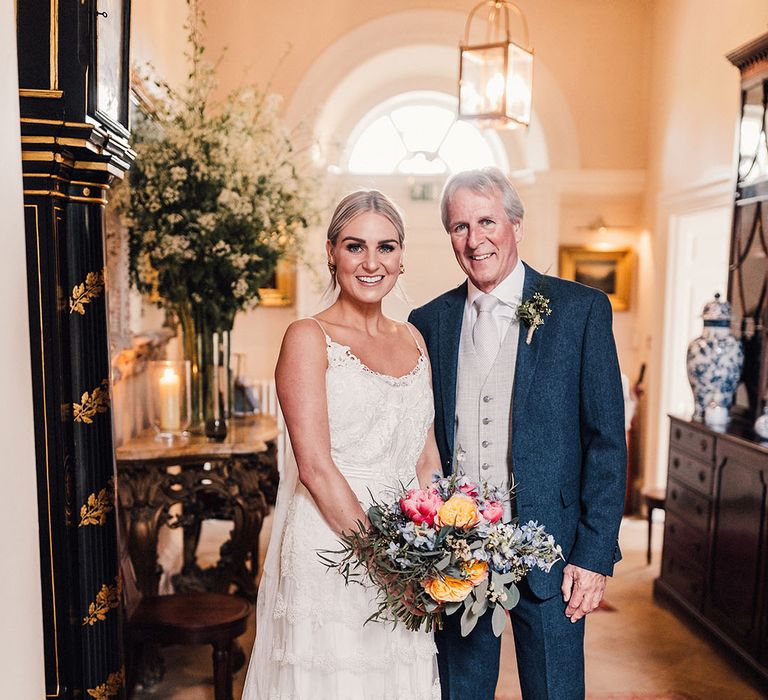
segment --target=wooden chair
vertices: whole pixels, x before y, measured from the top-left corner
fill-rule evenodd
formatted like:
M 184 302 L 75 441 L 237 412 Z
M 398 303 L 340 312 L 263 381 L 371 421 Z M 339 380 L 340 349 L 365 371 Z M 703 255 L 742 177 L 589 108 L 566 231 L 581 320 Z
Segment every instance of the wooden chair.
M 121 567 L 123 574 L 123 593 L 126 611 L 126 636 L 129 649 L 134 650 L 145 646 L 170 645 L 211 645 L 213 649 L 214 700 L 233 700 L 232 681 L 232 649 L 234 640 L 245 632 L 251 609 L 249 602 L 237 596 L 218 593 L 202 592 L 142 597 L 136 584 L 131 561 L 124 556 Z
M 652 525 L 653 527 L 652 514 L 655 509 L 665 510 L 666 493 L 666 489 L 647 489 L 642 492 L 643 500 L 647 510 L 648 532 L 647 555 L 647 564 L 651 564 Z

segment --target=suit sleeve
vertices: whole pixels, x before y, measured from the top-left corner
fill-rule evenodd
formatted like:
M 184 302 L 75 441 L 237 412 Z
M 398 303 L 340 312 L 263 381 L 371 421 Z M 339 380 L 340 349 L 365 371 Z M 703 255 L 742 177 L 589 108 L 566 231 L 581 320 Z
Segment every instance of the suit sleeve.
M 623 510 L 626 479 L 627 451 L 624 418 L 624 401 L 618 359 L 612 329 L 612 312 L 609 300 L 603 293 L 594 298 L 587 320 L 581 353 L 580 422 L 582 443 L 581 512 L 574 545 L 568 560 L 571 564 L 606 575 L 612 575 L 614 563 L 621 559 L 617 538 Z

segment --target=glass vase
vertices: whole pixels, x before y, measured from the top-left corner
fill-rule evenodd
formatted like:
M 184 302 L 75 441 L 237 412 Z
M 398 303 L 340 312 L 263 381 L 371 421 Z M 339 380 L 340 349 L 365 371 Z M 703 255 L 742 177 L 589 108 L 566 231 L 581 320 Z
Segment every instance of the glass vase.
M 202 379 L 202 393 L 204 432 L 207 437 L 216 440 L 224 440 L 227 435 L 227 422 L 231 414 L 230 331 L 218 329 L 214 330 L 203 327 L 197 335 L 197 339 Z
M 190 421 L 188 431 L 201 436 L 204 432 L 203 374 L 201 368 L 199 350 L 201 343 L 198 338 L 197 326 L 201 322 L 195 318 L 201 316 L 195 313 L 191 305 L 181 304 L 176 309 L 182 333 L 182 345 L 184 359 L 190 363 Z

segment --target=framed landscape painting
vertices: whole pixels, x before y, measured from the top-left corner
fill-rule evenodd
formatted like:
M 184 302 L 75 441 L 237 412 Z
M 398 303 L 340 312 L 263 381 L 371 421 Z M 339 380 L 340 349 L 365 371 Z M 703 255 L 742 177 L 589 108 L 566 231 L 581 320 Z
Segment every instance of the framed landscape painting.
M 629 309 L 632 274 L 633 254 L 631 248 L 606 248 L 594 246 L 561 246 L 559 250 L 559 276 L 600 290 L 608 295 L 614 311 L 624 311 Z

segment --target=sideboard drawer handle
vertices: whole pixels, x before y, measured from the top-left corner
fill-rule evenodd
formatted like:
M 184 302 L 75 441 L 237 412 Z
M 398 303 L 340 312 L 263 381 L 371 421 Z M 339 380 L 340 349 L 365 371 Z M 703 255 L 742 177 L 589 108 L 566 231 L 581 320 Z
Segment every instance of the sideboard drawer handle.
M 697 515 L 702 516 L 703 514 L 703 509 L 701 505 L 697 505 L 696 507 L 696 511 Z
M 670 524 L 669 528 L 670 534 L 674 535 L 676 532 L 676 528 L 674 524 Z
M 677 492 L 673 490 L 671 493 L 671 497 L 673 500 L 677 500 L 678 496 Z
M 701 441 L 701 447 L 702 451 L 707 451 L 708 446 L 708 442 L 706 438 L 703 438 Z
M 707 473 L 703 470 L 701 470 L 698 474 L 699 481 L 703 483 L 704 482 L 706 481 Z
M 678 440 L 680 440 L 682 436 L 682 432 L 680 428 L 677 428 L 675 431 L 675 438 Z
M 680 462 L 679 458 L 674 458 L 673 461 L 673 468 L 678 469 L 680 466 Z

